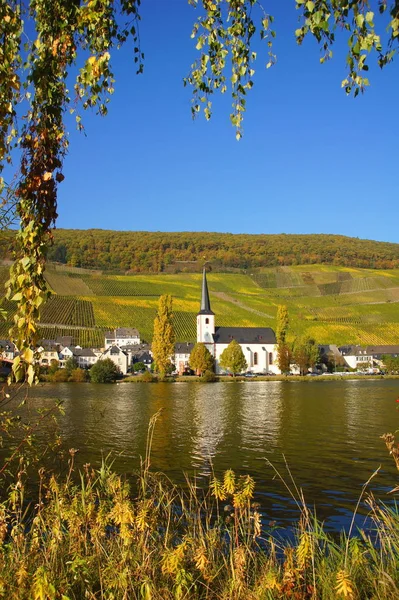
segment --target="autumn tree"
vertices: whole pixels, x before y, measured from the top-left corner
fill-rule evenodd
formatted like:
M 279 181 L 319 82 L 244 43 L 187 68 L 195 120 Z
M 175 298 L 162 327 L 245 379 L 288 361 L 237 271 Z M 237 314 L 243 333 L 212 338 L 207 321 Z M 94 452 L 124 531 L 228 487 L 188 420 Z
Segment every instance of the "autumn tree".
M 277 344 L 284 344 L 286 341 L 289 323 L 289 319 L 288 310 L 285 305 L 279 305 L 278 308 L 277 313 L 276 336 Z
M 173 325 L 172 298 L 169 294 L 160 296 L 159 301 L 157 314 L 154 321 L 154 329 L 152 345 L 152 351 L 154 360 L 161 378 L 165 377 L 172 363 L 172 358 L 174 354 L 175 334 Z
M 195 371 L 201 376 L 205 371 L 212 371 L 214 366 L 214 360 L 210 352 L 206 346 L 202 343 L 196 343 L 192 350 L 190 354 L 189 363 L 190 368 Z
M 107 103 L 115 88 L 111 59 L 114 51 L 128 40 L 132 41 L 136 73 L 142 73 L 144 55 L 141 49 L 138 31 L 140 0 L 122 0 L 118 3 L 53 0 L 3 0 L 0 7 L 0 174 L 5 163 L 10 163 L 14 155 L 20 158 L 20 167 L 13 186 L 0 177 L 0 194 L 5 203 L 16 203 L 16 212 L 20 223 L 16 259 L 11 271 L 7 295 L 18 303 L 13 336 L 20 353 L 13 367 L 16 380 L 26 373 L 29 382 L 33 382 L 35 375 L 34 349 L 37 341 L 37 324 L 41 306 L 48 295 L 44 271 L 47 248 L 52 238 L 51 231 L 57 216 L 57 187 L 64 180 L 63 165 L 68 149 L 66 121 L 68 109 L 75 114 L 77 127 L 83 131 L 82 111 L 93 108 L 101 115 L 107 114 Z M 276 60 L 273 50 L 273 16 L 265 12 L 258 0 L 188 0 L 197 11 L 191 35 L 198 53 L 184 82 L 193 89 L 192 114 L 194 118 L 202 110 L 207 120 L 211 119 L 213 94 L 230 90 L 233 108 L 230 117 L 238 139 L 242 136 L 242 126 L 248 92 L 253 88 L 258 45 L 255 38 L 266 41 L 266 67 L 272 66 Z M 398 51 L 399 12 L 396 0 L 379 2 L 379 15 L 375 15 L 368 0 L 354 0 L 350 3 L 339 0 L 296 0 L 290 5 L 298 11 L 298 26 L 295 33 L 298 44 L 311 34 L 322 48 L 321 63 L 331 58 L 337 33 L 343 30 L 348 41 L 346 61 L 348 72 L 341 85 L 347 93 L 356 95 L 370 85 L 367 76 L 369 56 L 374 53 L 381 68 L 390 63 Z M 66 82 L 76 72 L 73 94 L 69 92 Z M 376 28 L 377 19 L 383 34 Z
M 277 356 L 278 366 L 281 372 L 282 373 L 286 374 L 290 372 L 290 368 L 292 357 L 292 350 L 287 341 L 287 336 L 289 324 L 288 308 L 284 305 L 279 305 L 277 312 L 276 337 L 277 345 Z
M 282 374 L 286 375 L 290 373 L 290 370 L 293 358 L 293 354 L 291 346 L 287 343 L 277 345 L 277 360 L 278 366 Z
M 382 361 L 381 361 L 384 366 L 389 373 L 398 373 L 399 371 L 399 357 L 395 357 L 391 355 L 383 355 L 382 357 Z
M 221 354 L 219 360 L 219 364 L 221 368 L 228 371 L 234 375 L 242 372 L 247 369 L 248 365 L 240 345 L 238 343 L 234 338 Z
M 296 340 L 294 345 L 293 356 L 293 360 L 295 364 L 299 369 L 300 375 L 304 375 L 308 372 L 309 368 L 313 368 L 317 363 L 319 359 L 319 350 L 317 345 L 313 339 L 307 338 Z

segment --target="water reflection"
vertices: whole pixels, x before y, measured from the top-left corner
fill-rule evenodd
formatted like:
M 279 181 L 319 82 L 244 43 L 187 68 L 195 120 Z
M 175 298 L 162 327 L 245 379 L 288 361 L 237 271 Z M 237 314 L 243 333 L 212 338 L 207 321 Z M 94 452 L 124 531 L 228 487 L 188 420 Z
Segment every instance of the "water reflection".
M 352 381 L 293 383 L 277 382 L 250 382 L 246 383 L 129 385 L 109 386 L 77 384 L 44 385 L 33 390 L 33 403 L 39 407 L 48 406 L 57 399 L 63 399 L 65 414 L 58 420 L 65 447 L 79 448 L 77 459 L 79 466 L 89 462 L 97 468 L 103 456 L 112 452 L 115 461 L 114 468 L 121 472 L 132 473 L 136 470 L 145 451 L 147 429 L 150 418 L 156 411 L 162 411 L 154 435 L 152 449 L 152 468 L 166 472 L 176 483 L 184 483 L 184 473 L 197 476 L 201 483 L 214 471 L 218 474 L 231 467 L 239 474 L 249 473 L 255 477 L 258 495 L 266 519 L 274 519 L 284 525 L 296 520 L 298 513 L 294 501 L 269 464 L 269 459 L 293 488 L 286 462 L 297 486 L 303 488 L 307 503 L 316 506 L 320 518 L 331 528 L 348 524 L 363 485 L 378 466 L 382 465 L 381 474 L 371 483 L 370 490 L 386 499 L 386 491 L 395 485 L 396 472 L 379 436 L 385 432 L 397 428 L 395 406 L 399 385 L 396 381 L 366 381 Z M 44 438 L 48 433 L 48 425 L 43 425 L 40 435 Z

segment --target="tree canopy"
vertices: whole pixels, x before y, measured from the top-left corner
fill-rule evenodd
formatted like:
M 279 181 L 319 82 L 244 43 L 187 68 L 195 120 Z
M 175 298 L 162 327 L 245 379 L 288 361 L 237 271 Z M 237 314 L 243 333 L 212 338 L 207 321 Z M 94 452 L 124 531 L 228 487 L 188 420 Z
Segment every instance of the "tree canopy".
M 279 305 L 277 310 L 276 329 L 277 353 L 277 360 L 280 371 L 285 374 L 289 373 L 292 357 L 292 351 L 290 345 L 286 342 L 289 324 L 288 308 L 284 305 Z
M 275 267 L 317 263 L 366 268 L 399 268 L 399 244 L 328 234 L 240 234 L 201 232 L 162 232 L 118 231 L 93 229 L 89 230 L 57 229 L 54 233 L 54 241 L 47 254 L 48 261 L 64 264 L 73 267 L 79 267 L 124 273 L 155 273 L 162 272 L 173 273 L 185 270 L 202 271 L 204 255 L 214 270 L 235 269 L 255 269 L 263 267 Z M 1 233 L 0 252 L 2 257 L 11 258 L 16 247 L 15 231 Z
M 219 360 L 219 364 L 221 368 L 228 371 L 234 375 L 246 370 L 248 365 L 240 345 L 234 338 L 221 354 Z
M 64 178 L 63 165 L 68 149 L 66 115 L 69 109 L 75 114 L 78 128 L 83 130 L 82 111 L 92 107 L 101 115 L 107 114 L 107 104 L 114 90 L 114 78 L 111 59 L 114 51 L 128 40 L 132 41 L 136 73 L 142 73 L 144 56 L 139 39 L 140 0 L 123 0 L 119 3 L 57 0 L 31 0 L 23 4 L 16 0 L 6 0 L 0 6 L 0 175 L 5 163 L 10 163 L 16 149 L 20 152 L 20 168 L 13 184 L 0 180 L 0 192 L 5 201 L 16 202 L 16 211 L 20 222 L 16 259 L 11 271 L 8 296 L 20 304 L 15 317 L 14 338 L 20 351 L 19 359 L 14 363 L 14 373 L 17 379 L 26 372 L 30 383 L 34 380 L 34 351 L 40 307 L 46 298 L 47 290 L 43 274 L 47 248 L 52 238 L 51 230 L 57 216 L 57 188 Z M 184 83 L 191 86 L 193 92 L 192 113 L 194 118 L 202 110 L 206 119 L 211 119 L 213 94 L 230 91 L 232 101 L 231 121 L 238 139 L 242 136 L 242 125 L 247 95 L 253 86 L 257 53 L 255 39 L 265 41 L 266 67 L 275 63 L 273 17 L 265 11 L 257 0 L 188 0 L 198 10 L 192 33 L 198 55 Z M 399 8 L 397 1 L 379 0 L 377 16 L 371 8 L 374 3 L 368 0 L 296 0 L 291 3 L 298 11 L 299 25 L 295 32 L 299 45 L 309 35 L 314 36 L 322 48 L 321 63 L 331 58 L 337 32 L 344 31 L 348 39 L 347 65 L 348 73 L 342 84 L 346 92 L 356 95 L 370 85 L 367 76 L 369 55 L 374 52 L 381 68 L 392 60 L 398 50 Z M 67 82 L 75 73 L 74 94 L 69 91 Z
M 212 371 L 214 366 L 214 361 L 212 356 L 207 347 L 202 343 L 196 343 L 192 350 L 190 354 L 189 363 L 190 368 L 197 372 L 197 374 L 202 375 L 206 371 Z
M 293 361 L 299 369 L 301 375 L 305 375 L 308 371 L 309 368 L 313 368 L 319 360 L 319 351 L 317 345 L 313 339 L 306 338 L 296 340 L 293 351 Z
M 90 374 L 90 379 L 92 383 L 112 383 L 120 376 L 121 372 L 118 366 L 110 359 L 106 358 L 97 361 L 91 368 L 89 372 Z
M 289 321 L 288 308 L 284 305 L 279 305 L 277 311 L 276 335 L 277 345 L 285 344 L 288 331 Z
M 157 370 L 163 379 L 172 364 L 172 358 L 174 354 L 175 333 L 173 326 L 172 297 L 166 294 L 159 297 L 158 310 L 154 322 L 154 329 L 152 345 L 152 351 Z

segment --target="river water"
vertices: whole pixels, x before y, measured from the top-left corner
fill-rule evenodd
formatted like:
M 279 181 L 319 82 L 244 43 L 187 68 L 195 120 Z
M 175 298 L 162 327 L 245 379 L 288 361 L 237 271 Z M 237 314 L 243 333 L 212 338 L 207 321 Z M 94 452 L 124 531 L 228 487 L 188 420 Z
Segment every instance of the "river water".
M 58 419 L 64 447 L 79 449 L 76 458 L 79 465 L 89 463 L 98 468 L 103 456 L 112 455 L 115 470 L 133 477 L 144 454 L 149 418 L 162 408 L 155 430 L 152 447 L 152 469 L 164 471 L 174 482 L 185 484 L 185 474 L 197 477 L 199 485 L 204 485 L 212 471 L 219 474 L 230 467 L 239 474 L 250 474 L 255 478 L 257 500 L 261 503 L 263 518 L 285 528 L 298 518 L 295 502 L 275 475 L 270 463 L 281 472 L 289 486 L 293 487 L 286 468 L 287 463 L 296 485 L 302 489 L 308 506 L 315 507 L 318 516 L 330 531 L 348 528 L 352 514 L 363 485 L 377 468 L 382 467 L 368 488 L 385 502 L 390 500 L 386 492 L 397 484 L 398 475 L 379 435 L 399 429 L 399 414 L 396 410 L 396 399 L 399 395 L 399 380 L 357 380 L 325 382 L 314 380 L 307 382 L 231 382 L 208 384 L 180 383 L 98 385 L 90 384 L 45 384 L 32 389 L 29 404 L 38 407 L 47 407 L 57 400 L 62 400 L 65 414 Z M 361 525 L 367 510 L 363 505 L 356 523 Z M 49 426 L 44 422 L 39 435 L 45 438 Z

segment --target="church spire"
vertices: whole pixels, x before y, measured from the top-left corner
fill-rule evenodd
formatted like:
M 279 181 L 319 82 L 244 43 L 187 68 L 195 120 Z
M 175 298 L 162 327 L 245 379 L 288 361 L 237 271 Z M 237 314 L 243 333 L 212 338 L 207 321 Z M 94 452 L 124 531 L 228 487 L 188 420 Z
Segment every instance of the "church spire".
M 209 294 L 206 276 L 206 271 L 204 267 L 203 272 L 202 288 L 201 303 L 200 310 L 199 314 L 207 314 L 214 315 L 214 314 L 211 309 L 210 304 Z

